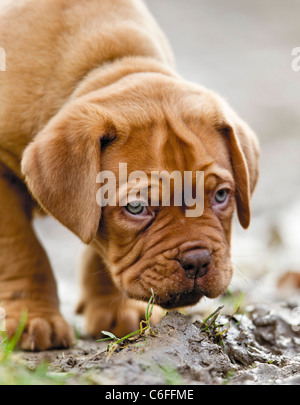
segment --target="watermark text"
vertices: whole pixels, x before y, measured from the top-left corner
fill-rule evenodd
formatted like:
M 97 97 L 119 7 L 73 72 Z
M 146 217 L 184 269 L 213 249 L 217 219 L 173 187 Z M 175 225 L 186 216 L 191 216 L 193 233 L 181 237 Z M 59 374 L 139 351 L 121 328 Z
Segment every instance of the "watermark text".
M 300 71 L 300 47 L 296 47 L 292 49 L 292 53 L 291 53 L 294 58 L 292 60 L 291 66 L 293 71 L 296 72 Z
M 113 172 L 109 171 L 103 171 L 97 174 L 96 182 L 101 185 L 96 195 L 96 201 L 98 205 L 102 207 L 108 206 L 125 206 L 133 202 L 139 202 L 145 206 L 149 205 L 153 207 L 174 205 L 175 206 L 185 206 L 185 217 L 198 217 L 203 214 L 204 206 L 204 171 L 185 171 L 182 173 L 176 170 L 170 173 L 166 170 L 158 171 L 154 170 L 149 173 L 140 170 L 132 171 L 128 176 L 126 163 L 119 163 L 119 171 L 118 180 Z

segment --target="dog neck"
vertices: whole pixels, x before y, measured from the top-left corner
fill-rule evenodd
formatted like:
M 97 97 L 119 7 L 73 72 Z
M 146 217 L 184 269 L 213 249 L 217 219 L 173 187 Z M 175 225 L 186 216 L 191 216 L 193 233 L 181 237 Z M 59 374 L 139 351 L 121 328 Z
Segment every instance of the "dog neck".
M 165 75 L 170 77 L 179 78 L 179 75 L 169 66 L 150 57 L 141 57 L 131 56 L 106 62 L 102 65 L 92 70 L 85 76 L 72 94 L 71 99 L 78 98 L 91 92 L 111 85 L 127 76 L 134 74 L 150 72 Z

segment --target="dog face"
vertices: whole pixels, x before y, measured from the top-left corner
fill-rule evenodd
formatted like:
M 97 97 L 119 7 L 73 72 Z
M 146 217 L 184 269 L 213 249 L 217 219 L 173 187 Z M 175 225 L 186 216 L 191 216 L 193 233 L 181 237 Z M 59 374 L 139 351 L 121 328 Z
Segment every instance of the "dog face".
M 105 247 L 106 261 L 116 285 L 130 296 L 147 300 L 152 289 L 155 293 L 157 303 L 166 308 L 195 304 L 203 294 L 215 298 L 228 286 L 232 273 L 230 258 L 230 241 L 231 221 L 234 209 L 235 184 L 228 151 L 222 135 L 212 129 L 203 128 L 193 136 L 188 128 L 172 128 L 173 123 L 159 123 L 151 127 L 133 130 L 126 142 L 126 148 L 116 140 L 114 147 L 109 148 L 103 153 L 102 160 L 103 167 L 114 172 L 119 185 L 119 174 L 113 162 L 127 162 L 128 174 L 142 167 L 149 179 L 148 197 L 149 205 L 145 206 L 137 200 L 135 205 L 121 206 L 104 206 L 95 246 Z M 204 170 L 204 214 L 198 217 L 186 217 L 186 206 L 175 206 L 171 198 L 170 206 L 151 206 L 151 174 L 152 170 L 172 172 L 175 170 L 195 172 Z M 127 154 L 128 150 L 137 150 L 138 154 Z M 151 145 L 145 144 L 145 139 L 152 139 Z
M 85 95 L 74 101 L 55 117 L 27 148 L 24 154 L 22 166 L 29 188 L 43 207 L 75 233 L 86 243 L 92 243 L 104 260 L 116 285 L 129 296 L 137 299 L 148 300 L 153 289 L 156 296 L 156 303 L 166 308 L 179 307 L 194 304 L 203 296 L 216 297 L 226 289 L 231 279 L 230 242 L 232 216 L 236 204 L 241 225 L 247 228 L 250 220 L 249 200 L 257 179 L 257 166 L 258 150 L 255 136 L 251 131 L 219 97 L 203 88 L 175 79 L 153 74 L 139 75 L 133 80 L 123 79 L 116 88 L 101 90 Z M 142 170 L 149 178 L 152 171 L 180 172 L 184 177 L 184 172 L 204 171 L 204 211 L 200 217 L 186 217 L 186 206 L 178 206 L 174 204 L 175 187 L 171 189 L 170 205 L 145 206 L 138 200 L 124 206 L 107 206 L 102 209 L 96 203 L 97 184 L 96 177 L 100 170 L 113 172 L 119 185 L 119 162 L 126 163 L 128 174 L 136 170 Z M 195 190 L 196 182 L 194 175 L 191 187 Z

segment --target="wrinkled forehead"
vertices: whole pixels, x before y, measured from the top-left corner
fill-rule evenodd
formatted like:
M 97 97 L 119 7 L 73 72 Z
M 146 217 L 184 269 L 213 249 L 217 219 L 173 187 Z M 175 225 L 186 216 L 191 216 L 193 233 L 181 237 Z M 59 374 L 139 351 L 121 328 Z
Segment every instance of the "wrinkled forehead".
M 200 86 L 162 75 L 152 74 L 140 74 L 133 80 L 129 77 L 122 80 L 123 85 L 118 87 L 117 91 L 111 88 L 100 94 L 94 102 L 102 106 L 112 122 L 117 134 L 115 141 L 107 147 L 108 153 L 102 155 L 101 162 L 102 170 L 114 170 L 114 164 L 117 171 L 119 162 L 127 163 L 129 170 L 161 170 L 174 171 L 203 170 L 214 161 L 224 168 L 230 161 L 226 143 L 217 129 L 224 121 L 225 114 L 223 105 L 215 94 Z M 112 102 L 118 108 L 112 109 Z
M 113 197 L 113 205 L 124 206 L 132 201 L 141 200 L 147 205 L 156 206 L 168 206 L 172 204 L 180 206 L 197 204 L 194 212 L 189 216 L 200 216 L 203 211 L 204 203 L 204 190 L 213 190 L 220 184 L 226 182 L 228 186 L 234 188 L 234 183 L 229 153 L 225 141 L 220 133 L 208 126 L 200 125 L 192 128 L 178 122 L 176 126 L 166 121 L 164 123 L 154 124 L 147 127 L 132 128 L 130 134 L 124 139 L 117 139 L 113 144 L 108 146 L 101 162 L 102 170 L 114 173 L 111 192 Z
M 169 172 L 178 171 L 182 173 L 186 171 L 203 171 L 208 174 L 219 169 L 224 169 L 231 171 L 230 157 L 226 142 L 218 131 L 211 126 L 198 123 L 186 125 L 183 121 L 178 120 L 171 122 L 166 120 L 163 122 L 152 123 L 150 126 L 133 128 L 124 141 L 122 139 L 109 147 L 110 151 L 104 158 L 102 162 L 106 169 L 112 170 L 118 175 L 119 167 L 119 163 L 126 163 L 128 173 L 141 170 L 149 174 L 153 171 L 165 171 Z

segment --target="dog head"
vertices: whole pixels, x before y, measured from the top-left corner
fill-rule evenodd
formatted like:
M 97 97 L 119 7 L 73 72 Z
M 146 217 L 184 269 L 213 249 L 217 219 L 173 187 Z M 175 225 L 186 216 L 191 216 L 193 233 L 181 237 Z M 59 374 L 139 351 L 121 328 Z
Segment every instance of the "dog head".
M 230 259 L 230 241 L 232 216 L 236 205 L 240 224 L 246 229 L 250 221 L 250 196 L 256 184 L 258 173 L 258 149 L 256 137 L 246 124 L 236 115 L 220 97 L 202 87 L 159 74 L 141 73 L 132 77 L 125 77 L 115 85 L 84 95 L 73 101 L 57 114 L 26 149 L 23 156 L 22 167 L 29 188 L 42 207 L 81 238 L 86 243 L 92 243 L 104 260 L 116 285 L 129 296 L 147 301 L 153 289 L 156 296 L 156 303 L 166 308 L 195 304 L 202 296 L 216 297 L 226 289 L 232 277 L 232 267 Z M 199 216 L 186 215 L 190 209 L 183 198 L 181 205 L 175 203 L 175 196 L 178 191 L 172 181 L 168 206 L 162 204 L 162 189 L 159 188 L 158 204 L 152 204 L 141 197 L 123 204 L 109 204 L 101 209 L 96 197 L 100 187 L 96 180 L 99 171 L 113 173 L 117 195 L 124 191 L 120 189 L 121 180 L 120 163 L 126 163 L 127 175 L 135 171 L 142 171 L 148 180 L 146 191 L 147 196 L 152 190 L 151 173 L 179 173 L 183 180 L 185 171 L 191 173 L 190 182 L 192 193 L 197 192 L 197 172 L 203 173 L 203 213 Z M 126 183 L 127 194 L 131 189 L 132 183 Z

